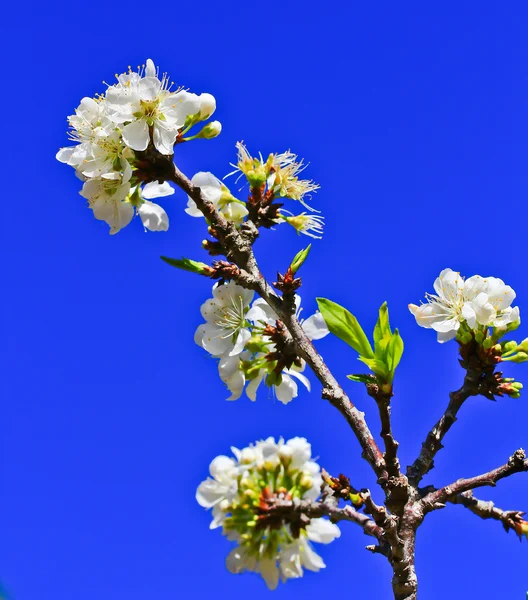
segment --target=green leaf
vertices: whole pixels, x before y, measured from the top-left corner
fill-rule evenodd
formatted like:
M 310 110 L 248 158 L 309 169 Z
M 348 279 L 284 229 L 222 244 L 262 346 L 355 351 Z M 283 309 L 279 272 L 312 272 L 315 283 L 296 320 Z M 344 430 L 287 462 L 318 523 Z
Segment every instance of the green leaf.
M 344 341 L 357 351 L 363 357 L 374 359 L 374 353 L 367 337 L 357 320 L 348 310 L 336 303 L 324 298 L 317 298 L 318 306 L 321 313 L 330 331 L 340 339 Z
M 394 333 L 391 338 L 387 348 L 387 359 L 386 363 L 389 370 L 393 377 L 395 370 L 399 363 L 401 359 L 403 353 L 404 347 L 403 341 L 397 329 L 396 329 Z
M 169 258 L 164 256 L 159 257 L 165 262 L 170 265 L 177 268 L 187 271 L 203 275 L 209 275 L 212 271 L 211 267 L 204 263 L 191 260 L 186 258 L 178 259 Z
M 367 384 L 376 384 L 377 380 L 374 376 L 370 375 L 358 374 L 350 374 L 352 375 L 347 375 L 347 378 L 353 381 L 362 383 Z
M 385 363 L 377 358 L 371 358 L 359 357 L 359 360 L 368 366 L 373 373 L 382 381 L 388 381 L 389 377 L 389 372 Z
M 377 349 L 380 344 L 383 340 L 387 340 L 387 344 L 392 334 L 390 327 L 388 309 L 387 304 L 385 301 L 379 309 L 379 316 L 374 331 L 374 341 L 376 350 L 376 354 L 378 354 Z
M 297 272 L 307 258 L 311 249 L 311 244 L 309 244 L 307 248 L 302 250 L 298 252 L 292 261 L 290 268 L 293 274 Z

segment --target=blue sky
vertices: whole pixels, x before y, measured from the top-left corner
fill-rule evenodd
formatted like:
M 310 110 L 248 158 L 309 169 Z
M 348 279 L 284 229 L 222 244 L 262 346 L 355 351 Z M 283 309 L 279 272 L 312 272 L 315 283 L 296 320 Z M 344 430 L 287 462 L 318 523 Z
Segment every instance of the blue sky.
M 210 294 L 209 282 L 163 265 L 159 255 L 202 257 L 203 222 L 186 217 L 182 192 L 164 202 L 172 223 L 168 233 L 144 233 L 138 221 L 112 238 L 86 208 L 72 170 L 54 160 L 56 150 L 66 143 L 66 121 L 81 97 L 105 90 L 102 81 L 150 57 L 179 84 L 215 95 L 224 129 L 219 139 L 177 147 L 176 163 L 189 175 L 204 169 L 223 177 L 235 156 L 234 143 L 243 138 L 253 152 L 292 150 L 310 162 L 307 174 L 322 185 L 315 203 L 327 219 L 325 240 L 315 243 L 304 275 L 303 304 L 308 315 L 315 309 L 314 297 L 324 295 L 347 306 L 371 330 L 378 307 L 385 300 L 407 346 L 396 380 L 393 414 L 403 464 L 413 460 L 425 435 L 462 379 L 454 344 L 438 345 L 432 333 L 417 327 L 406 306 L 420 300 L 442 267 L 504 278 L 517 292 L 521 313 L 527 308 L 526 231 L 528 188 L 528 91 L 527 4 L 446 3 L 433 7 L 417 3 L 336 4 L 275 2 L 252 6 L 206 0 L 196 4 L 36 4 L 7 15 L 1 27 L 7 86 L 2 98 L 4 220 L 1 238 L 4 279 L 2 331 L 2 431 L 0 521 L 0 578 L 16 600 L 173 599 L 194 595 L 260 599 L 270 594 L 256 576 L 230 576 L 223 567 L 230 543 L 208 529 L 209 517 L 193 500 L 213 456 L 269 435 L 306 436 L 328 471 L 347 473 L 358 488 L 375 485 L 347 423 L 317 393 L 302 392 L 287 408 L 262 394 L 258 401 L 229 403 L 213 362 L 192 340 L 200 320 L 199 306 Z M 419 532 L 417 565 L 423 599 L 482 598 L 524 598 L 528 587 L 528 544 L 455 506 L 431 515 Z M 526 400 L 472 398 L 464 408 L 427 482 L 442 484 L 496 467 L 527 442 Z M 318 598 L 346 582 L 347 594 L 383 600 L 390 597 L 390 571 L 383 559 L 362 549 L 369 541 L 357 527 L 343 525 L 341 539 L 322 551 L 328 569 L 280 588 L 273 597 Z M 290 229 L 264 233 L 255 248 L 263 270 L 271 279 L 306 242 Z M 528 509 L 528 476 L 518 475 L 479 495 L 506 509 Z M 317 345 L 339 378 L 359 369 L 354 353 L 330 336 Z M 344 385 L 378 432 L 372 402 L 358 384 Z M 528 367 L 514 365 L 507 370 L 528 382 Z M 522 324 L 517 337 L 527 337 L 528 329 Z

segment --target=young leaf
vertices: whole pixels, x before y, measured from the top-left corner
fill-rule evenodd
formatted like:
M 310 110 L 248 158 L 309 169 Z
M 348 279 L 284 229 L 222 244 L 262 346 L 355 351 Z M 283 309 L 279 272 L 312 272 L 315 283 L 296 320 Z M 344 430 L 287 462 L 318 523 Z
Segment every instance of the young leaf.
M 367 384 L 375 384 L 377 383 L 377 379 L 372 375 L 356 374 L 350 374 L 352 375 L 347 375 L 347 378 L 353 381 L 362 383 Z
M 390 327 L 388 309 L 387 304 L 385 301 L 379 309 L 379 316 L 374 331 L 374 341 L 377 355 L 377 348 L 382 340 L 390 338 L 392 334 Z
M 212 271 L 211 267 L 204 263 L 195 261 L 185 258 L 179 259 L 175 259 L 163 256 L 159 257 L 165 262 L 170 265 L 177 268 L 187 271 L 203 275 L 209 276 Z
M 395 370 L 399 363 L 401 359 L 403 353 L 404 347 L 403 341 L 397 329 L 396 329 L 394 333 L 391 338 L 387 348 L 387 366 L 392 376 L 394 375 Z
M 374 353 L 367 337 L 357 320 L 348 310 L 336 303 L 324 298 L 317 298 L 318 306 L 321 313 L 330 331 L 339 338 L 344 341 L 357 351 L 362 357 L 374 359 Z
M 305 261 L 311 249 L 311 244 L 309 244 L 308 247 L 298 252 L 294 258 L 291 263 L 290 268 L 294 275 L 299 269 Z
M 389 372 L 384 362 L 376 358 L 371 358 L 359 357 L 359 360 L 368 366 L 371 371 L 382 381 L 387 381 L 389 378 Z

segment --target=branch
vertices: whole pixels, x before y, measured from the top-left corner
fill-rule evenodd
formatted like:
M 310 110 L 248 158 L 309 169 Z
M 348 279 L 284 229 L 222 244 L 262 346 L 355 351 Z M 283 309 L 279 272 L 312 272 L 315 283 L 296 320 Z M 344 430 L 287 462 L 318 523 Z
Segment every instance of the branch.
M 364 414 L 355 407 L 342 389 L 305 333 L 295 315 L 291 305 L 287 305 L 276 294 L 260 272 L 252 248 L 252 244 L 258 236 L 258 230 L 254 223 L 249 221 L 243 224 L 239 230 L 219 212 L 215 209 L 214 205 L 202 195 L 199 187 L 193 185 L 189 179 L 174 165 L 171 180 L 193 199 L 199 209 L 211 224 L 227 258 L 236 264 L 244 272 L 236 280 L 241 285 L 258 293 L 277 314 L 288 330 L 296 345 L 299 355 L 310 367 L 323 386 L 323 397 L 329 400 L 341 413 L 345 417 L 358 439 L 363 450 L 363 456 L 370 464 L 378 477 L 386 478 L 385 463 L 381 452 L 364 418 Z
M 458 495 L 480 487 L 489 486 L 494 486 L 502 479 L 516 473 L 528 471 L 528 461 L 524 450 L 519 449 L 511 456 L 506 464 L 486 473 L 467 479 L 460 479 L 452 484 L 431 492 L 426 495 L 421 501 L 425 512 L 429 512 L 438 508 L 443 508 L 446 502 Z
M 316 502 L 311 500 L 289 499 L 276 497 L 259 513 L 259 520 L 272 527 L 277 524 L 288 523 L 292 532 L 298 532 L 309 524 L 310 520 L 328 516 L 331 522 L 336 523 L 343 521 L 353 522 L 362 528 L 366 535 L 376 538 L 379 545 L 371 545 L 367 547 L 370 551 L 388 556 L 389 547 L 385 538 L 384 530 L 366 515 L 359 512 L 350 506 L 338 507 L 339 499 L 332 495 L 327 495 L 323 500 Z
M 381 436 L 384 441 L 385 451 L 384 457 L 388 474 L 391 477 L 401 477 L 400 464 L 397 455 L 399 444 L 395 439 L 392 431 L 391 414 L 391 400 L 392 394 L 385 393 L 377 384 L 367 384 L 367 390 L 368 394 L 373 397 L 377 404 L 382 427 L 381 432 Z
M 378 505 L 373 501 L 369 490 L 363 490 L 360 494 L 365 504 L 364 513 L 371 515 L 375 523 L 384 533 L 385 538 L 390 546 L 391 554 L 391 558 L 397 561 L 403 559 L 402 548 L 402 542 L 398 534 L 398 529 L 399 521 L 397 517 L 388 513 L 385 507 Z
M 474 371 L 467 371 L 463 385 L 460 389 L 454 392 L 450 393 L 450 400 L 446 410 L 440 419 L 429 432 L 422 446 L 421 452 L 412 465 L 407 468 L 407 476 L 411 485 L 417 487 L 424 475 L 428 473 L 434 466 L 434 459 L 439 450 L 443 449 L 442 440 L 452 426 L 456 421 L 458 412 L 469 397 L 478 394 L 478 379 L 481 374 Z
M 507 533 L 511 529 L 517 530 L 523 520 L 522 518 L 525 513 L 521 511 L 506 511 L 495 506 L 494 502 L 480 500 L 474 497 L 471 490 L 447 499 L 450 503 L 464 506 L 474 514 L 483 519 L 492 519 L 501 522 Z

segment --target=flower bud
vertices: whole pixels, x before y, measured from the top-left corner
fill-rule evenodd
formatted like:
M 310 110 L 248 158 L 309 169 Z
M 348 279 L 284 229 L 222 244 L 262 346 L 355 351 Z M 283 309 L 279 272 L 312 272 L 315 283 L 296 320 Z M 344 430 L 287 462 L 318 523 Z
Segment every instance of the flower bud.
M 502 352 L 508 352 L 513 351 L 517 348 L 517 344 L 515 341 L 511 340 L 506 342 L 502 344 L 501 345 Z
M 212 121 L 203 127 L 201 131 L 195 136 L 196 138 L 211 139 L 215 138 L 221 133 L 222 127 L 221 123 L 218 121 Z
M 524 352 L 518 352 L 513 357 L 509 359 L 511 362 L 520 363 L 526 362 L 528 359 L 528 353 Z
M 203 93 L 199 95 L 200 105 L 200 119 L 205 120 L 209 118 L 215 111 L 216 107 L 216 102 L 215 97 L 208 93 Z
M 493 346 L 495 346 L 495 342 L 493 338 L 492 337 L 488 337 L 486 338 L 485 338 L 482 344 L 483 348 L 485 349 L 489 349 Z
M 528 338 L 525 338 L 517 347 L 518 350 L 521 351 L 528 351 Z

